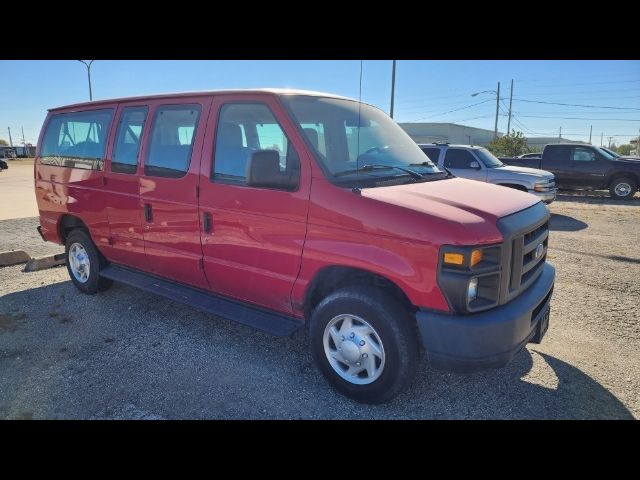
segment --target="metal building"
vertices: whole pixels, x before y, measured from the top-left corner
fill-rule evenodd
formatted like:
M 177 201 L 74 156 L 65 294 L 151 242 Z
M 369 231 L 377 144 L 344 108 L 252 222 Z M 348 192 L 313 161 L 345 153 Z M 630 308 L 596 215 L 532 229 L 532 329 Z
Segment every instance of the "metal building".
M 490 130 L 466 126 L 453 123 L 398 123 L 416 143 L 426 143 L 439 142 L 455 144 L 465 144 L 487 146 L 493 139 L 494 135 L 494 131 Z M 498 136 L 502 136 L 502 133 L 498 132 Z

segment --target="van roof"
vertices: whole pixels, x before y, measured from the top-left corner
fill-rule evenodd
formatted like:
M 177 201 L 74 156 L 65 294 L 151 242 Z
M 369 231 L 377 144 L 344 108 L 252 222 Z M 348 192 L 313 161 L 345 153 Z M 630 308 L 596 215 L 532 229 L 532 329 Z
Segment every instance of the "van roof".
M 325 97 L 358 101 L 355 99 L 329 93 L 297 89 L 275 88 L 258 88 L 256 89 L 228 89 L 201 91 L 182 92 L 178 93 L 158 94 L 107 99 L 66 105 L 49 109 L 48 111 L 54 111 L 64 109 L 85 107 L 118 102 L 133 101 L 150 100 L 168 98 L 176 98 L 203 95 L 237 94 L 238 93 L 248 94 L 257 93 L 268 93 L 279 96 L 284 95 L 300 95 Z

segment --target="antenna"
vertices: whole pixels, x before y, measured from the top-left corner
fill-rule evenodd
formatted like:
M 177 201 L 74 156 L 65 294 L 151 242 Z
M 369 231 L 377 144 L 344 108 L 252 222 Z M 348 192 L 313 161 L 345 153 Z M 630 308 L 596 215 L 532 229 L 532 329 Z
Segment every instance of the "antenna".
M 359 93 L 358 104 L 358 114 L 357 137 L 356 162 L 356 188 L 352 189 L 353 193 L 359 194 L 361 191 L 360 187 L 359 164 L 359 158 L 360 154 L 359 145 L 360 134 L 361 112 L 362 84 L 363 61 L 362 59 L 360 62 Z

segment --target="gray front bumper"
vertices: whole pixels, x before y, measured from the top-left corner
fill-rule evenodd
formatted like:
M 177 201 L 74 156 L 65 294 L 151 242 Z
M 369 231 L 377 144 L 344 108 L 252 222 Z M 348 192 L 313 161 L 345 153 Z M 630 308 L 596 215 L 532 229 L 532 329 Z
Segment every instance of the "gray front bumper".
M 545 313 L 550 301 L 555 278 L 555 268 L 549 264 L 545 264 L 542 274 L 529 288 L 513 300 L 501 306 L 479 313 L 450 315 L 421 310 L 416 313 L 417 323 L 429 361 L 434 368 L 460 372 L 471 372 L 491 368 L 496 368 L 507 364 L 519 350 L 535 336 L 540 321 Z

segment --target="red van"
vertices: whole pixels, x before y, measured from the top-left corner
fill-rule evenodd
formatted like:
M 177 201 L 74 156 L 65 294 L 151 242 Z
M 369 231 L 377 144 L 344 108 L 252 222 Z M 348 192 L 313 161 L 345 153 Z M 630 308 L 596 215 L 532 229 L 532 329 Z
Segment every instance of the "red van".
M 42 239 L 65 245 L 70 278 L 81 292 L 93 294 L 119 281 L 277 335 L 288 335 L 308 325 L 311 350 L 321 371 L 336 389 L 355 400 L 372 403 L 387 401 L 399 393 L 412 377 L 423 349 L 433 367 L 466 372 L 505 365 L 527 342 L 540 342 L 547 329 L 555 269 L 546 262 L 549 210 L 533 195 L 494 185 L 456 178 L 434 165 L 398 125 L 379 109 L 347 98 L 315 92 L 267 89 L 190 93 L 97 101 L 50 109 L 39 139 L 34 170 Z

